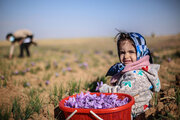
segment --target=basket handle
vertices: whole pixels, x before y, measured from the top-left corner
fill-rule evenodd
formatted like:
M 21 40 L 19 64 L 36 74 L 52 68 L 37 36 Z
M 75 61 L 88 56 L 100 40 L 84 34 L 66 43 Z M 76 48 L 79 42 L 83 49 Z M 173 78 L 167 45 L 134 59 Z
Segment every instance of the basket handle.
M 91 110 L 90 113 L 94 116 L 99 120 L 104 120 L 101 118 Z M 76 110 L 68 116 L 65 120 L 68 120 L 78 111 Z
M 66 119 L 67 120 L 69 120 L 77 111 L 76 109 L 74 112 L 69 115 Z
M 95 116 L 98 120 L 104 120 L 101 118 L 91 110 L 90 113 Z

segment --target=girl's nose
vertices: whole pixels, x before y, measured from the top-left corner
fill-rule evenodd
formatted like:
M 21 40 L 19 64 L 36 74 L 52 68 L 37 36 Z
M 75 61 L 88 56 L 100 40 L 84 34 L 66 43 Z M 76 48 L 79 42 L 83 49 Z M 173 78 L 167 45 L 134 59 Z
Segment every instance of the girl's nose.
M 129 56 L 129 54 L 127 53 L 125 53 L 125 58 L 128 58 Z

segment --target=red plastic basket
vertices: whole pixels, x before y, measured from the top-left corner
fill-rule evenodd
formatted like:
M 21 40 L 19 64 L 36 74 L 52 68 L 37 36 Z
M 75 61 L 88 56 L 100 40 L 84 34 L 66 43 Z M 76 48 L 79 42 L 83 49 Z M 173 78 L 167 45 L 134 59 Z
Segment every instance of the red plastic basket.
M 101 120 L 131 120 L 131 108 L 132 106 L 135 102 L 133 97 L 127 94 L 119 93 L 104 93 L 102 94 L 108 95 L 115 94 L 117 95 L 119 99 L 124 99 L 122 98 L 128 97 L 130 100 L 131 101 L 127 104 L 119 107 L 107 109 L 92 109 L 76 108 L 72 108 L 66 107 L 64 106 L 65 100 L 68 100 L 69 98 L 70 97 L 76 97 L 76 95 L 71 96 L 67 97 L 63 99 L 59 102 L 59 108 L 63 111 L 66 118 L 67 118 L 73 114 L 73 116 L 69 119 L 72 120 L 95 120 L 99 118 L 95 117 L 96 115 L 101 118 L 98 119 Z M 99 95 L 103 93 L 89 93 L 91 94 L 95 94 L 99 96 Z M 95 115 L 93 114 L 94 112 L 95 114 Z

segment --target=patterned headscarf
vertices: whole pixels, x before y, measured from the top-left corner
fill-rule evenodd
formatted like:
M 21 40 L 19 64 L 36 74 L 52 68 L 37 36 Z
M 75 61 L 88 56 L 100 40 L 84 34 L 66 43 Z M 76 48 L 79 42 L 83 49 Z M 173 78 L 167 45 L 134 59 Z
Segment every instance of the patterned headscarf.
M 130 38 L 134 43 L 136 50 L 137 56 L 137 60 L 138 60 L 147 55 L 151 56 L 150 57 L 149 61 L 150 61 L 151 64 L 152 62 L 152 58 L 149 50 L 146 44 L 146 41 L 143 36 L 138 33 L 132 32 L 124 33 L 123 31 L 123 34 L 125 34 L 129 36 Z M 106 75 L 107 76 L 112 76 L 120 72 L 124 69 L 125 65 L 121 63 L 117 63 L 113 65 L 108 71 Z M 120 37 L 122 33 L 118 33 L 117 40 L 117 42 L 118 54 L 120 58 L 119 47 L 119 43 L 121 39 Z

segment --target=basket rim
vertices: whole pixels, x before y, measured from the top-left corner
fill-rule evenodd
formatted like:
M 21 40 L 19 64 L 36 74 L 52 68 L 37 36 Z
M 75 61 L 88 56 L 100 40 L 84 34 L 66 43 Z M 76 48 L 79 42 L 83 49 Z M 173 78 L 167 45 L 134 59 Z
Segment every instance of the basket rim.
M 75 97 L 75 96 L 80 94 L 81 93 L 77 94 L 74 94 L 76 95 L 69 96 L 63 99 L 59 102 L 59 107 L 62 111 L 67 112 L 75 112 L 73 111 L 77 110 L 77 113 L 90 113 L 88 112 L 92 111 L 98 114 L 99 112 L 99 114 L 106 113 L 110 113 L 111 110 L 111 113 L 116 112 L 123 111 L 127 109 L 130 109 L 135 102 L 134 97 L 129 95 L 130 94 L 118 93 L 104 93 L 90 92 L 91 95 L 94 94 L 100 95 L 101 94 L 109 95 L 114 94 L 124 96 L 130 98 L 130 102 L 125 105 L 113 108 L 103 109 L 94 109 L 90 108 L 92 109 L 82 108 L 73 108 L 65 107 L 64 104 L 65 100 L 68 100 L 69 98 L 70 97 Z

